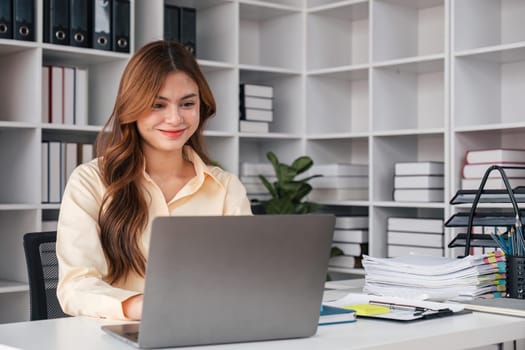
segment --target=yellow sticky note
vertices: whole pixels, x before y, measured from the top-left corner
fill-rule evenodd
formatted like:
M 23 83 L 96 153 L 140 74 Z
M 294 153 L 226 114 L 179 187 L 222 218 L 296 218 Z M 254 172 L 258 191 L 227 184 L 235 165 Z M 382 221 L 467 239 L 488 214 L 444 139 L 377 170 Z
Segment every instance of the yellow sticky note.
M 370 304 L 356 304 L 352 305 L 342 306 L 344 307 L 342 308 L 355 310 L 357 316 L 369 316 L 385 314 L 390 312 L 390 308 L 386 306 Z

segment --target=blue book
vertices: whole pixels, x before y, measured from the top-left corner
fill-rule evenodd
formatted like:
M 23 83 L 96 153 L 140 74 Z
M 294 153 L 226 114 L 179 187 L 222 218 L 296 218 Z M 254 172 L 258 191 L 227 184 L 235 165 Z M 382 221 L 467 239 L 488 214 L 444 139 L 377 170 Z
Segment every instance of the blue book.
M 320 312 L 319 325 L 325 325 L 345 323 L 356 322 L 356 313 L 354 310 L 335 307 L 325 305 L 321 305 Z

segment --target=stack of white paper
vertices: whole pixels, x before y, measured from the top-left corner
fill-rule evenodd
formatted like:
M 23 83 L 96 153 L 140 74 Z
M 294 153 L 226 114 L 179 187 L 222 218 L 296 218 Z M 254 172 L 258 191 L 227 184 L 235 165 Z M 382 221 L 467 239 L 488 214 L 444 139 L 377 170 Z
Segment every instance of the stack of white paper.
M 365 282 L 364 291 L 373 294 L 387 296 L 397 296 L 441 300 L 447 300 L 457 298 L 470 298 L 490 293 L 491 297 L 504 296 L 505 292 L 506 270 L 505 257 L 500 251 L 477 255 L 468 256 L 462 259 L 430 256 L 419 256 L 413 255 L 394 258 L 376 258 L 364 255 L 362 263 L 365 271 Z

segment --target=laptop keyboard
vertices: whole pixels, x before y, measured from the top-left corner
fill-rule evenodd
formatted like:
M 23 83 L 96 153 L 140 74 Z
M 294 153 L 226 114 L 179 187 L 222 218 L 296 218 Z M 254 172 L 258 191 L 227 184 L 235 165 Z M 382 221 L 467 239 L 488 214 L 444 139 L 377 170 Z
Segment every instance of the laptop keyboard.
M 125 332 L 124 335 L 125 337 L 134 342 L 138 342 L 138 340 L 139 332 L 137 331 L 133 332 Z

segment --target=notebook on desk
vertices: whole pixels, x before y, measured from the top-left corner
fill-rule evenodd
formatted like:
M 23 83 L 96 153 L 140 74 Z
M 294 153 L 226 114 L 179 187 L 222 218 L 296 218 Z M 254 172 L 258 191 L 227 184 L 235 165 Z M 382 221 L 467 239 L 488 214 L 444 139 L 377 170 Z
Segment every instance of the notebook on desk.
M 159 217 L 153 221 L 145 286 L 143 310 L 141 323 L 103 326 L 103 330 L 142 348 L 170 347 L 304 337 L 315 334 L 317 327 L 335 220 L 333 215 L 255 215 L 257 216 Z

